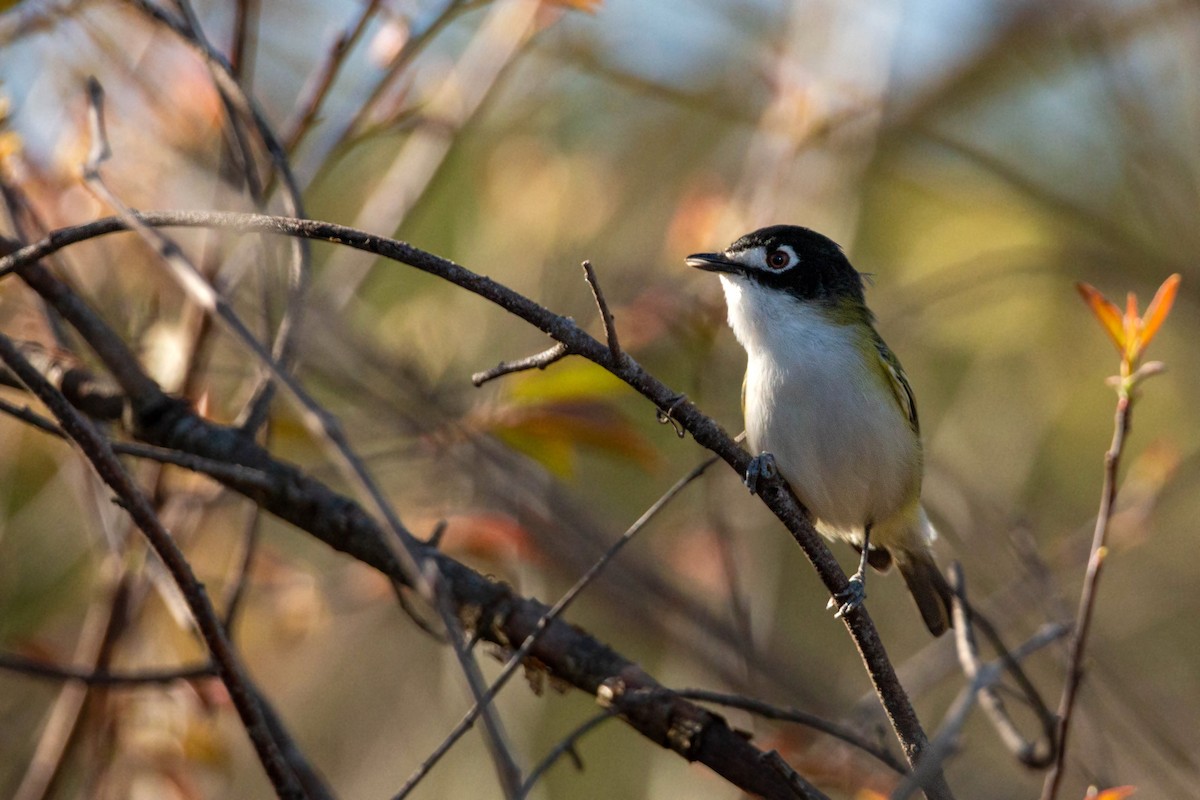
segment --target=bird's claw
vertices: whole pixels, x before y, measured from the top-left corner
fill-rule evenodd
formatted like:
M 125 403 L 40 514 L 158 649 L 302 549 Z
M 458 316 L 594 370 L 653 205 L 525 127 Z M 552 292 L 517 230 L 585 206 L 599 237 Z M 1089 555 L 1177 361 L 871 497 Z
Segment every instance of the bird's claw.
M 857 608 L 861 607 L 866 598 L 865 582 L 864 577 L 856 573 L 850 577 L 847 588 L 834 597 L 831 597 L 827 603 L 826 609 L 837 608 L 834 618 L 839 619 Z
M 751 460 L 744 479 L 744 483 L 752 495 L 758 493 L 758 484 L 760 480 L 769 480 L 775 478 L 778 472 L 774 457 L 770 452 L 763 452 Z

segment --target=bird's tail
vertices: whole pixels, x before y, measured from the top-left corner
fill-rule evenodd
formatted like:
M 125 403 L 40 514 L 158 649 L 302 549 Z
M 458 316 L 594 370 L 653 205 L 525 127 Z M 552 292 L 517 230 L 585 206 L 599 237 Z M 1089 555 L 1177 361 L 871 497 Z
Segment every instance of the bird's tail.
M 934 636 L 941 636 L 951 625 L 952 590 L 929 551 L 893 549 L 896 564 L 918 607 L 926 626 Z

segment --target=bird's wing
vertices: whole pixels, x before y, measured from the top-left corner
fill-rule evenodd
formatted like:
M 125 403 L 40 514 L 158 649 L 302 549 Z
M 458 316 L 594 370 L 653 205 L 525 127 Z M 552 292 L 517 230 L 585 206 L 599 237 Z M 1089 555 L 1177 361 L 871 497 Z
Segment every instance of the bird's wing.
M 883 369 L 888 378 L 891 387 L 896 400 L 907 417 L 914 431 L 919 433 L 919 423 L 917 409 L 913 393 L 900 362 L 882 339 L 877 337 L 874 343 Z

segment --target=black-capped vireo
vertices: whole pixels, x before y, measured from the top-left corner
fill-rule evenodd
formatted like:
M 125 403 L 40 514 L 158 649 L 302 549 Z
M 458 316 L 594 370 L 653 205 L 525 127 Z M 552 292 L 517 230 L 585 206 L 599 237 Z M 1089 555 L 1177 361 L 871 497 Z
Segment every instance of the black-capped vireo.
M 858 569 L 841 601 L 838 616 L 863 603 L 866 564 L 884 572 L 895 562 L 933 635 L 941 635 L 949 625 L 950 591 L 933 558 L 930 545 L 936 534 L 921 505 L 922 451 L 914 396 L 900 363 L 874 328 L 874 317 L 865 304 L 863 280 L 834 241 L 805 227 L 776 225 L 746 234 L 721 252 L 689 255 L 687 265 L 720 273 L 731 329 L 749 356 L 742 392 L 747 444 L 757 454 L 746 479 L 753 491 L 756 478 L 777 469 L 810 513 L 818 531 L 828 538 L 849 541 L 861 554 Z

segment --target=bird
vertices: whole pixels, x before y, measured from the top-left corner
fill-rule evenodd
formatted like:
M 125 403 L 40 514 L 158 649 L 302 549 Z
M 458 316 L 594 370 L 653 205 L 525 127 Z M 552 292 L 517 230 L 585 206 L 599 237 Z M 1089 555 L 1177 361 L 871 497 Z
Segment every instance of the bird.
M 724 291 L 730 328 L 748 355 L 742 395 L 746 442 L 753 457 L 745 481 L 753 493 L 761 479 L 777 474 L 784 479 L 808 511 L 817 531 L 830 540 L 845 540 L 859 552 L 860 561 L 847 589 L 829 602 L 839 618 L 863 604 L 867 565 L 883 573 L 896 564 L 930 632 L 937 637 L 949 628 L 952 593 L 932 554 L 935 530 L 921 504 L 923 457 L 917 409 L 912 389 L 900 363 L 875 328 L 874 316 L 865 303 L 864 279 L 833 240 L 810 229 L 794 225 L 772 225 L 741 236 L 721 252 L 692 254 L 686 265 L 718 274 Z

